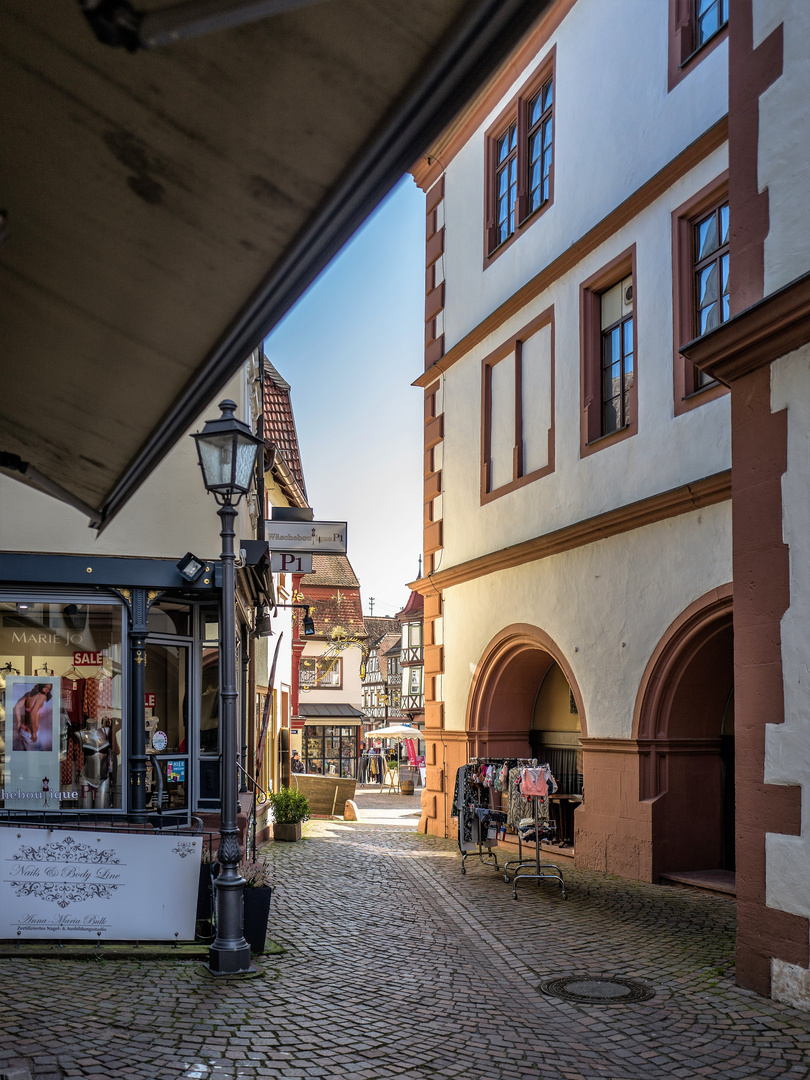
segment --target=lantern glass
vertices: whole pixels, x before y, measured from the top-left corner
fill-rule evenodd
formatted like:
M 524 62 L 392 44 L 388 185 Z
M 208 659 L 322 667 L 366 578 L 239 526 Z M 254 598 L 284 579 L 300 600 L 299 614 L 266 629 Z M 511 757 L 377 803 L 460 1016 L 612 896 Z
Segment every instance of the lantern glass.
M 231 487 L 233 460 L 233 436 L 231 432 L 218 435 L 209 435 L 204 438 L 199 438 L 197 442 L 205 486 L 209 490 L 223 490 Z
M 257 445 L 255 441 L 246 439 L 238 433 L 235 437 L 235 461 L 232 480 L 233 487 L 245 494 L 250 488 L 257 450 Z

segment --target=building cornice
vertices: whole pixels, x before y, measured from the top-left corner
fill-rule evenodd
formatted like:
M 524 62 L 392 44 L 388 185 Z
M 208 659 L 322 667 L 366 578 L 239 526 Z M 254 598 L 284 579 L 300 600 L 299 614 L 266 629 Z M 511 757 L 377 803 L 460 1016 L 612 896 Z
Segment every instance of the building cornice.
M 697 368 L 726 385 L 810 342 L 810 272 L 743 311 L 712 331 L 682 347 L 681 351 Z
M 426 595 L 503 570 L 540 560 L 591 543 L 727 500 L 731 499 L 731 471 L 727 470 L 569 525 L 550 533 L 484 555 L 430 575 L 410 584 L 410 588 Z

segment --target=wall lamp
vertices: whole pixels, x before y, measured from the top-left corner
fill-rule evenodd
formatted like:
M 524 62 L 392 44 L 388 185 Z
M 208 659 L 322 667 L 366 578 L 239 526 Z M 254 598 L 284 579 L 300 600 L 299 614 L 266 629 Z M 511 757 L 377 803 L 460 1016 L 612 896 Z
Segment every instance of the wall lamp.
M 181 560 L 177 562 L 176 567 L 184 578 L 191 583 L 195 582 L 200 576 L 205 568 L 205 562 L 199 559 L 189 551 Z
M 127 0 L 79 0 L 79 4 L 94 34 L 101 43 L 114 47 L 122 47 L 131 52 L 170 44 L 198 36 L 236 27 L 317 2 L 323 0 L 186 0 L 157 10 L 139 11 Z

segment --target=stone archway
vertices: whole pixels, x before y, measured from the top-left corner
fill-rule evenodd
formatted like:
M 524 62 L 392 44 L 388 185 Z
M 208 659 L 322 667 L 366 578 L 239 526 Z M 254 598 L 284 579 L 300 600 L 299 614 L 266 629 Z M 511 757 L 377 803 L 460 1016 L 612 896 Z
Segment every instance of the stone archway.
M 663 874 L 694 871 L 734 870 L 733 825 L 733 641 L 732 588 L 730 583 L 703 596 L 682 613 L 666 631 L 648 664 L 638 691 L 633 729 L 639 751 L 639 798 L 651 807 L 653 881 Z
M 564 673 L 575 699 L 584 736 L 587 729 L 581 693 L 568 662 L 554 641 L 541 629 L 530 624 L 519 623 L 507 626 L 489 642 L 475 671 L 468 700 L 466 726 L 471 756 L 528 756 L 531 750 L 529 741 L 535 702 L 542 681 L 552 664 L 556 662 Z

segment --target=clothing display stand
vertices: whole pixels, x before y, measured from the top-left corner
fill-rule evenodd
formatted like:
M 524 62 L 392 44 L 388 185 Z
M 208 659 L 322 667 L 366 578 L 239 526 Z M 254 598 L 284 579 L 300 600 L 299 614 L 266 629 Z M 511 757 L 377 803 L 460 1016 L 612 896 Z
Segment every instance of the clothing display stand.
M 522 846 L 519 833 L 519 862 L 512 861 L 504 865 L 504 881 L 509 884 L 508 868 L 514 867 L 512 882 L 513 886 L 513 899 L 517 900 L 517 883 L 519 879 L 532 879 L 537 881 L 538 888 L 541 880 L 558 880 L 563 899 L 567 900 L 567 895 L 561 869 L 557 865 L 548 863 L 540 863 L 540 836 L 541 830 L 549 836 L 554 834 L 555 828 L 548 825 L 541 826 L 538 815 L 538 807 L 539 797 L 532 797 L 533 808 L 535 843 L 535 855 L 533 860 L 521 860 Z
M 506 811 L 495 809 L 492 805 L 492 791 L 502 792 L 501 788 L 480 787 L 476 786 L 475 800 L 479 809 L 484 810 L 481 801 L 482 792 L 487 791 L 487 799 L 490 804 L 486 822 L 479 818 L 477 847 L 465 849 L 461 835 L 462 826 L 460 821 L 459 847 L 461 855 L 461 873 L 466 874 L 466 858 L 477 855 L 482 865 L 491 867 L 500 873 L 502 869 L 498 862 L 494 849 L 497 844 L 497 838 L 488 844 L 482 832 L 488 826 L 490 821 L 494 821 L 499 829 L 508 821 Z M 530 759 L 479 757 L 472 757 L 464 768 L 459 770 L 459 775 L 465 774 L 468 769 L 478 766 L 493 766 L 499 769 L 505 765 L 512 767 L 524 765 L 529 766 L 536 766 L 536 759 Z M 463 792 L 458 795 L 460 801 L 464 801 Z M 457 801 L 454 796 L 454 806 Z

